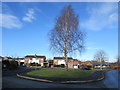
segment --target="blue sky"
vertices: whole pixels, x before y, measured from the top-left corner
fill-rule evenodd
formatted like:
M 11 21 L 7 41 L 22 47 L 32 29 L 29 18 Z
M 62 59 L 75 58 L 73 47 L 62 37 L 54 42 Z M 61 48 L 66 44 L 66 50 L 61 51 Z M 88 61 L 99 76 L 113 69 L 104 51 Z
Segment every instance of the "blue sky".
M 115 59 L 118 53 L 118 11 L 117 2 L 79 2 L 75 3 L 71 2 L 45 2 L 47 3 L 41 2 L 31 2 L 33 3 L 27 2 L 5 2 L 3 3 L 2 4 L 2 12 L 0 12 L 0 16 L 2 15 L 2 26 L 1 25 L 0 27 L 2 27 L 2 56 L 7 56 L 22 57 L 26 55 L 33 55 L 35 54 L 40 55 L 44 55 L 48 58 L 51 58 L 55 56 L 61 56 L 63 55 L 53 53 L 49 48 L 49 44 L 48 33 L 54 26 L 56 17 L 58 17 L 63 7 L 69 4 L 71 4 L 75 12 L 75 13 L 79 15 L 80 24 L 79 25 L 80 29 L 87 32 L 87 36 L 85 41 L 86 51 L 80 55 L 77 52 L 73 57 L 78 59 L 82 61 L 87 60 L 92 60 L 95 53 L 95 52 L 101 49 L 105 51 L 108 55 L 109 57 L 109 61 L 115 61 Z

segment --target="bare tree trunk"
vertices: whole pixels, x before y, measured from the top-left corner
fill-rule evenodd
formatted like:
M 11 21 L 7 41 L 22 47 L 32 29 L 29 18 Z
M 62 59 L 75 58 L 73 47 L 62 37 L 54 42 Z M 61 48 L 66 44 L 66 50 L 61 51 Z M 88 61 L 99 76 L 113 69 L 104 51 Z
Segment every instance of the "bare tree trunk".
M 68 72 L 68 64 L 67 51 L 67 42 L 68 44 L 67 40 L 65 43 L 65 53 L 66 65 L 66 69 Z M 65 28 L 67 33 L 68 34 L 68 23 L 66 21 L 65 25 L 66 24 Z M 66 39 L 68 38 L 68 35 L 67 36 L 66 34 Z
M 100 68 L 102 71 L 102 61 L 100 57 Z
M 68 72 L 68 62 L 67 51 L 65 47 L 64 55 L 66 63 L 66 69 Z
M 102 62 L 100 65 L 100 69 L 102 70 Z
M 66 60 L 66 69 L 68 72 L 68 58 L 66 57 L 65 56 Z

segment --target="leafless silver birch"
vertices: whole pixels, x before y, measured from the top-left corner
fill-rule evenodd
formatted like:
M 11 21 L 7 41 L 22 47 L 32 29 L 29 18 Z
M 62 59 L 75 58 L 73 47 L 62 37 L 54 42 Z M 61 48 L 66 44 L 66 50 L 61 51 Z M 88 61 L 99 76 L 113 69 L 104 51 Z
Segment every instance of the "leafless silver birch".
M 72 5 L 67 5 L 69 6 L 64 7 L 60 15 L 56 20 L 54 28 L 50 31 L 49 36 L 51 48 L 52 49 L 60 53 L 63 53 L 66 60 L 66 68 L 68 71 L 68 58 L 67 58 L 69 53 L 73 53 L 72 52 L 77 50 L 78 51 L 81 53 L 84 48 L 84 44 L 85 34 L 86 36 L 85 32 L 84 32 L 80 30 L 79 29 L 79 20 L 78 15 L 76 15 L 74 11 L 71 6 Z

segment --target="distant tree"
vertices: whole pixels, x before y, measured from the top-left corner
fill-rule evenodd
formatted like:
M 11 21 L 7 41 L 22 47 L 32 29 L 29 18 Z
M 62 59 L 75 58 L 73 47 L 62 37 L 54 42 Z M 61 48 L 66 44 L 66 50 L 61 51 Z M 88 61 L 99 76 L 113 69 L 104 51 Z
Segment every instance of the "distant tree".
M 98 63 L 102 65 L 103 64 L 107 61 L 108 61 L 108 58 L 106 52 L 104 50 L 100 50 L 96 52 L 94 56 L 94 60 L 98 62 Z
M 81 53 L 84 47 L 84 44 L 85 32 L 79 30 L 79 21 L 78 17 L 75 13 L 71 6 L 72 5 L 69 5 L 65 7 L 64 8 L 61 13 L 59 17 L 57 18 L 55 23 L 56 23 L 54 27 L 50 32 L 50 41 L 51 49 L 57 51 L 59 53 L 63 53 L 66 61 L 66 68 L 68 71 L 68 58 L 67 58 L 69 53 L 73 53 L 72 52 L 77 50 Z

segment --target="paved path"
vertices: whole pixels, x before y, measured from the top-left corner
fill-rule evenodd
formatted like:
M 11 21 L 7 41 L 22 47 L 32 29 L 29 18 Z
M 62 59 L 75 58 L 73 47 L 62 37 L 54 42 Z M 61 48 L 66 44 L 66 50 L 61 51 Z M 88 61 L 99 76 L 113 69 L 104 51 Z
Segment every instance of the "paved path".
M 8 71 L 3 73 L 3 85 L 2 83 L 4 89 L 5 88 L 104 88 L 109 87 L 105 84 L 107 84 L 105 80 L 107 79 L 97 82 L 90 83 L 78 84 L 66 84 L 52 83 L 41 82 L 28 80 L 20 78 L 19 79 L 16 75 L 17 72 L 18 74 L 18 70 L 14 70 L 16 71 Z M 19 73 L 21 73 L 23 70 L 24 69 L 19 69 Z M 115 87 L 117 86 L 112 86 Z M 29 70 L 31 70 L 30 68 Z
M 104 81 L 103 79 L 103 82 L 107 88 L 118 88 L 118 85 L 120 89 L 120 85 L 118 84 L 120 84 L 119 80 L 120 82 L 119 74 L 120 76 L 120 71 L 114 70 L 107 72 L 105 77 L 106 77 Z

